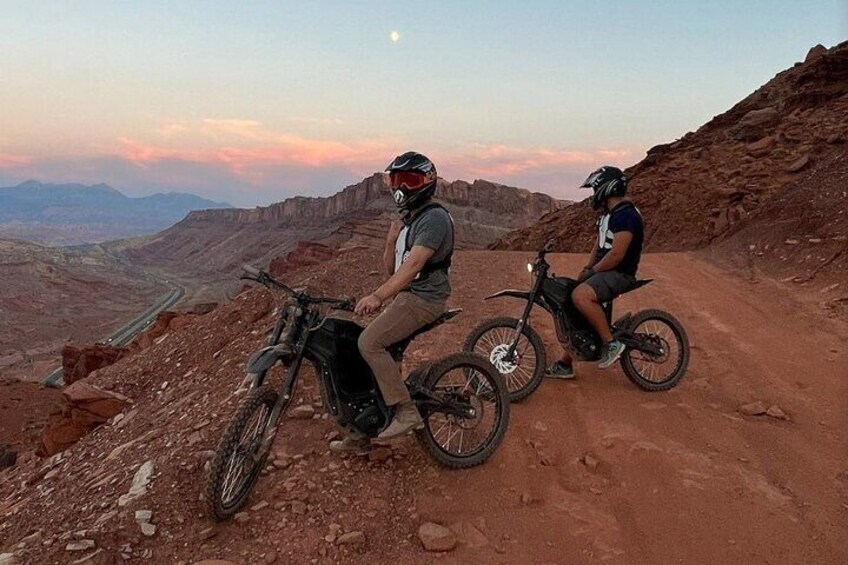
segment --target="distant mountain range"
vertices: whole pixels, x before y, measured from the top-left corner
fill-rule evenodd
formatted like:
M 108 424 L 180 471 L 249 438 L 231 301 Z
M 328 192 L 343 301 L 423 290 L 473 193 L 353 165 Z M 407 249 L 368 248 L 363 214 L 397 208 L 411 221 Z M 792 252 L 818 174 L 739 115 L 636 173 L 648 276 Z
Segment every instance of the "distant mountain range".
M 167 228 L 182 219 L 190 212 L 195 210 L 229 208 L 229 204 L 211 201 L 189 193 L 171 193 L 132 198 L 105 184 L 87 186 L 79 184 L 46 184 L 35 181 L 27 181 L 12 187 L 0 188 L 0 237 L 21 239 L 51 245 L 70 245 L 103 241 L 152 234 Z

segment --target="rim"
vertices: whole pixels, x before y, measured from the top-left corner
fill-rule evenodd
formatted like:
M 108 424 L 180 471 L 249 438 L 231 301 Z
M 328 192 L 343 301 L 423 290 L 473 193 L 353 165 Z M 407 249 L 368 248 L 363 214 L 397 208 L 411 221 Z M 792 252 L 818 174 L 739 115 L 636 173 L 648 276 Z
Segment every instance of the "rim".
M 683 352 L 681 340 L 676 331 L 670 324 L 663 320 L 654 318 L 650 318 L 640 323 L 633 332 L 634 334 L 647 339 L 660 346 L 664 352 L 660 355 L 654 355 L 632 349 L 628 349 L 627 353 L 633 367 L 642 378 L 653 383 L 661 383 L 673 378 L 683 360 Z
M 270 415 L 270 409 L 264 402 L 254 411 L 243 430 L 238 444 L 229 459 L 221 490 L 221 502 L 224 507 L 232 507 L 241 497 L 245 489 L 250 483 L 253 476 L 257 470 L 258 460 L 257 456 Z
M 442 375 L 432 388 L 435 395 L 467 403 L 474 411 L 474 417 L 469 418 L 433 411 L 425 421 L 425 425 L 429 434 L 440 450 L 454 457 L 470 457 L 482 451 L 497 433 L 502 416 L 502 407 L 501 400 L 489 375 L 475 366 L 456 366 Z
M 495 327 L 482 334 L 475 344 L 474 351 L 490 361 L 504 377 L 509 392 L 520 390 L 529 384 L 533 379 L 538 363 L 535 350 L 527 336 L 523 333 L 519 334 L 515 352 L 515 358 L 510 360 L 506 359 L 506 354 L 516 338 L 515 327 Z

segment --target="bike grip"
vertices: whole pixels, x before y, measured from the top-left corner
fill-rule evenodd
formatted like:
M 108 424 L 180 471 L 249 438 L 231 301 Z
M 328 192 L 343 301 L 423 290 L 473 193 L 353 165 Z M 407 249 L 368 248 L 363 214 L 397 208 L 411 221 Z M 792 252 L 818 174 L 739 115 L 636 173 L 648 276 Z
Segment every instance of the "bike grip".
M 261 275 L 261 271 L 255 267 L 251 265 L 245 263 L 242 267 L 243 271 L 255 277 L 259 277 Z

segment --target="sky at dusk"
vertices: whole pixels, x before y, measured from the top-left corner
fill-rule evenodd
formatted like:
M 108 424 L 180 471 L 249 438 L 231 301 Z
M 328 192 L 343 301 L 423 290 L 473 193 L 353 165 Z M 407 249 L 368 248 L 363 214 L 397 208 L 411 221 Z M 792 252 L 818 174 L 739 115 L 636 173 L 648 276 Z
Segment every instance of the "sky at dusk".
M 820 43 L 830 47 L 848 38 L 848 3 L 844 0 L 622 1 L 603 0 L 447 1 L 410 2 L 366 1 L 79 1 L 0 0 L 0 187 L 28 179 L 55 182 L 107 183 L 133 196 L 176 189 L 243 206 L 271 203 L 296 194 L 328 195 L 384 167 L 394 155 L 412 149 L 428 154 L 447 180 L 480 178 L 573 198 L 580 180 L 600 164 L 633 165 L 654 145 L 675 140 L 729 108 Z

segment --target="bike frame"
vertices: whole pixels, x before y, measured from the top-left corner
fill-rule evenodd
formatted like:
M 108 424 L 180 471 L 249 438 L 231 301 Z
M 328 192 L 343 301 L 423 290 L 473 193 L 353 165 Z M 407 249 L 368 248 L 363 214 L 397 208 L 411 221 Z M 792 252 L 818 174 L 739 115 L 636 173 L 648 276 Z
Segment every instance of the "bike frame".
M 556 315 L 555 306 L 549 303 L 541 291 L 542 286 L 549 273 L 550 265 L 545 258 L 548 252 L 549 246 L 546 246 L 539 254 L 538 258 L 533 264 L 534 281 L 529 292 L 511 289 L 501 291 L 486 297 L 486 300 L 503 297 L 519 298 L 527 302 L 516 329 L 516 337 L 503 357 L 508 360 L 513 360 L 518 345 L 519 337 L 529 322 L 533 307 L 538 305 L 554 317 Z M 654 344 L 641 339 L 630 332 L 627 327 L 627 322 L 632 315 L 628 312 L 613 323 L 611 319 L 612 311 L 612 303 L 604 309 L 614 337 L 628 347 L 650 354 L 657 355 L 661 353 Z

